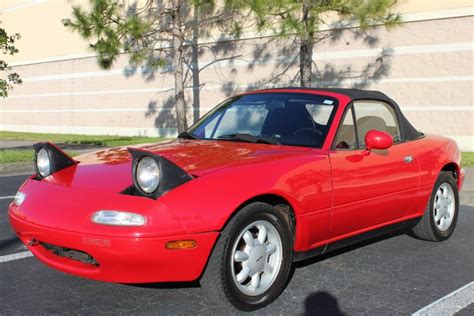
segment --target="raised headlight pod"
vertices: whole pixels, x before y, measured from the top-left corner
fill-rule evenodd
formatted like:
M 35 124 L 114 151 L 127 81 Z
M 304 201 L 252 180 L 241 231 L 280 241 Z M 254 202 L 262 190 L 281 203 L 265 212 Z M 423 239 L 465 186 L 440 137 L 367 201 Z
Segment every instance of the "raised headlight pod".
M 35 150 L 35 167 L 38 180 L 46 177 L 58 171 L 70 166 L 77 164 L 78 162 L 74 160 L 65 153 L 59 148 L 52 144 L 48 142 L 38 143 L 33 146 Z
M 91 221 L 97 224 L 109 225 L 118 226 L 143 226 L 146 222 L 146 218 L 142 215 L 134 213 L 128 212 L 119 211 L 111 210 L 102 210 L 92 214 Z
M 143 191 L 149 194 L 155 191 L 158 187 L 160 179 L 160 172 L 158 164 L 154 159 L 148 156 L 143 156 L 138 162 L 136 171 L 137 183 Z
M 187 182 L 193 179 L 191 175 L 181 168 L 169 160 L 159 155 L 147 151 L 130 148 L 128 148 L 133 158 L 132 169 L 132 174 L 134 186 L 133 194 L 147 197 L 155 199 L 174 188 Z

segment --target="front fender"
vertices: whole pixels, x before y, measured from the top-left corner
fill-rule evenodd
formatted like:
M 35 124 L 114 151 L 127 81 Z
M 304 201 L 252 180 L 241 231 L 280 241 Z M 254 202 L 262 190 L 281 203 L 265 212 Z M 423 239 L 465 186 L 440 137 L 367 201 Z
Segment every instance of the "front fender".
M 330 215 L 332 196 L 332 187 L 329 161 L 326 155 L 307 154 L 307 155 L 276 160 L 229 167 L 195 179 L 169 192 L 159 199 L 179 220 L 188 232 L 193 233 L 222 230 L 227 222 L 243 203 L 257 196 L 270 194 L 277 195 L 288 201 L 296 216 L 296 232 L 295 249 L 305 248 L 319 240 L 325 240 L 329 231 Z

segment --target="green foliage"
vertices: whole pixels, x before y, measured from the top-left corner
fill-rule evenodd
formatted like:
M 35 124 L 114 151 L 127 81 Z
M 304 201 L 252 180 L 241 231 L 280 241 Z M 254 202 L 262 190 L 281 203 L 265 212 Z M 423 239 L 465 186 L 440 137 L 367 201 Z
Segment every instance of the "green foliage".
M 461 157 L 461 165 L 464 167 L 474 167 L 474 152 L 462 152 Z
M 105 69 L 110 69 L 121 53 L 128 54 L 131 66 L 137 66 L 144 63 L 148 74 L 153 74 L 156 68 L 169 64 L 175 78 L 175 103 L 178 132 L 182 132 L 187 128 L 185 99 L 184 94 L 185 85 L 191 78 L 187 74 L 191 72 L 193 76 L 198 76 L 198 72 L 192 66 L 192 58 L 187 50 L 197 43 L 197 37 L 217 25 L 222 26 L 229 22 L 231 14 L 223 8 L 217 6 L 215 0 L 183 0 L 163 1 L 145 0 L 141 1 L 115 0 L 90 0 L 90 7 L 86 10 L 78 6 L 73 7 L 73 20 L 64 19 L 62 24 L 77 32 L 89 42 L 91 49 L 97 53 L 98 64 Z M 190 71 L 184 72 L 184 66 L 188 66 Z
M 32 162 L 34 158 L 34 150 L 0 150 L 0 164 L 16 163 L 25 162 Z
M 98 64 L 105 69 L 109 69 L 113 64 L 122 52 L 130 54 L 132 63 L 140 63 L 147 57 L 153 48 L 148 43 L 149 41 L 148 36 L 152 31 L 151 24 L 145 19 L 137 15 L 136 8 L 130 7 L 124 11 L 124 5 L 114 0 L 90 0 L 91 7 L 89 11 L 85 11 L 81 6 L 73 6 L 73 21 L 69 21 L 65 25 L 78 32 L 82 37 L 90 42 L 90 46 L 98 55 Z
M 32 163 L 34 159 L 34 150 L 0 150 L 0 165 L 2 164 L 19 163 L 31 162 Z M 66 153 L 72 157 L 76 155 L 76 153 L 68 151 Z
M 34 158 L 34 150 L 0 150 L 0 165 L 2 164 L 17 163 L 33 162 Z M 76 152 L 66 151 L 66 152 L 70 157 L 76 156 Z
M 105 69 L 109 69 L 121 53 L 129 54 L 131 64 L 137 65 L 143 63 L 150 67 L 162 67 L 167 63 L 168 53 L 159 47 L 167 46 L 171 52 L 173 39 L 178 38 L 184 43 L 195 28 L 202 32 L 207 28 L 218 24 L 222 26 L 224 21 L 227 21 L 230 15 L 227 11 L 218 9 L 214 0 L 196 0 L 156 1 L 90 0 L 90 5 L 87 10 L 80 6 L 73 6 L 73 20 L 63 20 L 63 24 L 74 31 L 78 32 L 80 36 L 89 41 L 90 48 L 98 54 L 98 64 Z M 181 24 L 177 27 L 172 25 L 172 20 L 176 15 L 180 17 Z M 179 47 L 175 49 L 183 49 Z
M 400 16 L 391 11 L 397 0 L 226 0 L 227 6 L 236 9 L 248 10 L 255 21 L 259 31 L 263 32 L 270 30 L 276 37 L 294 37 L 300 48 L 299 60 L 300 66 L 300 86 L 310 86 L 312 81 L 313 48 L 316 43 L 338 33 L 331 31 L 322 31 L 322 26 L 330 26 L 329 29 L 334 28 L 328 24 L 337 24 L 344 21 L 357 21 L 360 29 L 364 31 L 373 26 L 382 24 L 388 27 L 396 25 L 400 22 Z
M 12 69 L 5 60 L 0 60 L 0 73 L 6 73 L 6 79 L 0 79 L 0 97 L 8 97 L 8 90 L 12 89 L 14 84 L 21 84 L 22 81 L 18 73 L 12 71 Z M 15 42 L 21 38 L 20 34 L 16 33 L 12 35 L 8 34 L 4 28 L 0 28 L 0 53 L 7 55 L 13 55 L 19 52 L 15 46 Z
M 265 30 L 270 29 L 278 36 L 286 36 L 295 35 L 301 39 L 312 39 L 317 40 L 322 35 L 318 33 L 323 25 L 328 24 L 333 18 L 330 13 L 337 14 L 339 21 L 348 20 L 357 21 L 363 30 L 376 25 L 382 24 L 389 27 L 396 25 L 400 22 L 400 16 L 391 11 L 398 0 L 228 0 L 227 5 L 234 8 L 247 9 L 251 11 L 256 19 L 259 30 Z

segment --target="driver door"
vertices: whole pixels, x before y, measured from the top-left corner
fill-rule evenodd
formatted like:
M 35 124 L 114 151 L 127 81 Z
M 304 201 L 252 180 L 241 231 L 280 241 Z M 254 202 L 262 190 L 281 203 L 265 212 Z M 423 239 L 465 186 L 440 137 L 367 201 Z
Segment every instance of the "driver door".
M 339 127 L 329 156 L 331 163 L 333 183 L 333 213 L 331 229 L 331 239 L 335 240 L 343 238 L 401 220 L 412 207 L 410 201 L 417 194 L 419 169 L 411 142 L 400 142 L 400 131 L 396 114 L 392 106 L 380 101 L 357 101 L 348 107 Z M 394 144 L 386 150 L 372 150 L 369 154 L 365 150 L 365 134 L 372 129 L 388 132 L 394 138 Z

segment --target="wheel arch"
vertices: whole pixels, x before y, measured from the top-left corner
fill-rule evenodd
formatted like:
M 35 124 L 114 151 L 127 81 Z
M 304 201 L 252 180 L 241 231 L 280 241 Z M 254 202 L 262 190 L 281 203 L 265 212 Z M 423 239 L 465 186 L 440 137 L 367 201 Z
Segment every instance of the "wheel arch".
M 268 193 L 264 194 L 261 194 L 248 199 L 240 204 L 232 213 L 227 220 L 222 228 L 223 230 L 232 219 L 241 209 L 250 204 L 256 202 L 262 202 L 271 205 L 284 214 L 287 219 L 294 240 L 296 236 L 296 232 L 297 222 L 296 217 L 295 210 L 292 204 L 286 198 L 281 195 L 273 193 Z
M 449 162 L 444 164 L 440 171 L 440 173 L 443 172 L 452 172 L 452 173 L 457 185 L 459 190 L 459 185 L 460 185 L 459 181 L 460 167 L 457 163 L 453 162 Z

